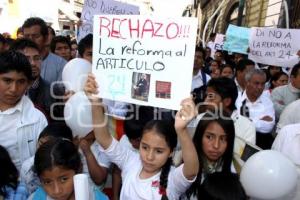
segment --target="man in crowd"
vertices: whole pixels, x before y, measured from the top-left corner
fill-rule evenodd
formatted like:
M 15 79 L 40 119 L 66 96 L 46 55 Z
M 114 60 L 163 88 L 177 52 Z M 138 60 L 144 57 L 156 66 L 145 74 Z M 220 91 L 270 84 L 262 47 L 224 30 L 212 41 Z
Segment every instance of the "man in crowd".
M 33 104 L 27 96 L 24 95 L 32 80 L 33 80 L 31 67 L 26 57 L 21 53 L 13 51 L 8 51 L 6 52 L 0 53 L 0 125 L 0 145 L 4 146 L 8 151 L 12 159 L 18 170 L 20 170 L 22 162 L 35 154 L 37 143 L 39 133 L 46 127 L 47 121 L 44 115 L 39 110 L 35 108 Z
M 256 129 L 256 145 L 264 149 L 269 149 L 273 142 L 273 136 L 270 134 L 275 124 L 275 112 L 272 101 L 270 100 L 269 96 L 263 94 L 265 86 L 266 78 L 266 74 L 261 70 L 257 69 L 253 69 L 248 71 L 245 77 L 246 83 L 245 90 L 242 94 L 241 98 L 236 101 L 236 106 L 242 115 L 249 118 L 255 125 Z
M 45 21 L 40 18 L 34 17 L 30 18 L 28 18 L 24 23 L 22 27 L 24 35 L 24 38 L 30 39 L 37 44 L 38 47 L 40 51 L 40 54 L 42 58 L 41 73 L 41 77 L 45 80 L 51 85 L 53 82 L 62 80 L 62 71 L 66 63 L 66 60 L 50 52 L 49 53 L 49 48 L 47 48 L 48 42 L 48 28 L 45 22 Z
M 242 94 L 245 89 L 246 85 L 245 74 L 250 70 L 255 68 L 255 64 L 252 60 L 246 59 L 241 59 L 236 66 L 236 70 L 235 77 L 236 75 L 235 81 L 237 86 L 238 92 L 238 98 L 240 98 Z
M 63 58 L 67 61 L 69 61 L 71 58 L 71 45 L 70 41 L 67 37 L 63 36 L 55 36 L 52 40 L 50 46 L 51 52 Z
M 31 65 L 32 71 L 32 75 L 34 79 L 34 80 L 28 91 L 28 95 L 38 109 L 39 109 L 46 115 L 49 120 L 51 115 L 50 108 L 52 103 L 54 103 L 54 99 L 51 97 L 50 90 L 50 86 L 40 75 L 42 59 L 37 46 L 33 41 L 26 39 L 18 39 L 20 40 L 16 40 L 12 47 L 15 50 L 20 52 L 26 56 Z

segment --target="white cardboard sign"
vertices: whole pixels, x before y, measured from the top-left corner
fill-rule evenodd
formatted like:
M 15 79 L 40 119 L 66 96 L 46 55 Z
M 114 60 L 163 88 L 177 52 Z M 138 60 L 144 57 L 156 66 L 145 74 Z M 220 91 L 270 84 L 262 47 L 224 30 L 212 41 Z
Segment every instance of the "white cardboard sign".
M 251 28 L 251 32 L 249 44 L 250 51 L 249 58 L 259 63 L 283 67 L 292 67 L 299 62 L 299 58 L 297 55 L 297 51 L 300 50 L 300 30 L 294 29 L 289 29 L 267 28 Z
M 180 17 L 173 18 L 145 16 L 123 15 L 102 15 L 94 17 L 93 65 L 93 72 L 99 85 L 100 97 L 120 101 L 137 104 L 159 107 L 176 110 L 180 109 L 180 103 L 182 99 L 190 96 L 195 48 L 197 27 L 197 19 Z

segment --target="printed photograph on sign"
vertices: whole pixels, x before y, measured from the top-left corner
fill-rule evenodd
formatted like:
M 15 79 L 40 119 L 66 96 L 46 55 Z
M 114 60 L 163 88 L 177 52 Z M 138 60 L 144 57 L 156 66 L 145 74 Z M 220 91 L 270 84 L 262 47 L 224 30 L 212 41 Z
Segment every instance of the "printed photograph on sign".
M 171 82 L 160 81 L 156 81 L 156 98 L 170 99 L 171 97 Z
M 135 99 L 143 101 L 148 101 L 149 94 L 150 78 L 150 74 L 140 73 L 134 72 L 132 78 L 132 90 L 131 95 L 133 99 Z

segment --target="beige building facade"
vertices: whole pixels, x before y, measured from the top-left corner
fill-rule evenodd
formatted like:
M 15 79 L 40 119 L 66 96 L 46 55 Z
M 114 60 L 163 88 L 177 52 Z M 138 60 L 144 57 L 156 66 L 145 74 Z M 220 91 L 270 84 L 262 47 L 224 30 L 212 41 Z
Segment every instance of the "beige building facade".
M 242 26 L 249 27 L 259 27 L 298 28 L 300 27 L 300 0 L 286 0 L 287 4 L 286 10 L 285 8 L 283 0 L 245 0 L 242 23 Z M 215 32 L 220 33 L 225 33 L 227 28 L 229 24 L 237 24 L 238 12 L 240 0 L 225 0 L 224 4 L 218 13 L 212 18 L 210 22 L 207 26 L 206 35 L 209 36 L 209 33 Z M 206 24 L 222 2 L 223 0 L 198 0 L 197 3 L 200 10 L 198 17 L 201 18 L 201 24 L 199 28 L 199 32 L 202 33 Z M 289 11 L 288 20 L 287 21 L 285 11 Z M 286 26 L 288 22 L 289 26 Z

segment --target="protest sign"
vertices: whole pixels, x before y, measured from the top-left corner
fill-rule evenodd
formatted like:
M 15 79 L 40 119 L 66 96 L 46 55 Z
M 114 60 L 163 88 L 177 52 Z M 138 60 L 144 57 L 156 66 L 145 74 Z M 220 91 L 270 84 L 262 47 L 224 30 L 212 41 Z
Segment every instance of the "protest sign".
M 102 14 L 119 15 L 138 15 L 139 13 L 139 7 L 137 6 L 132 5 L 112 0 L 85 0 L 81 16 L 82 25 L 79 28 L 79 33 L 77 37 L 78 42 L 84 37 L 88 34 L 93 32 L 93 16 L 96 15 Z
M 271 65 L 275 66 L 288 67 L 292 67 L 299 62 L 299 58 L 297 55 L 297 51 L 300 50 L 300 30 L 292 29 L 263 28 L 251 28 L 251 36 L 249 45 L 250 49 L 249 58 L 259 63 Z
M 99 85 L 100 97 L 119 101 L 178 110 L 182 99 L 190 96 L 195 48 L 197 25 L 197 19 L 181 17 L 174 18 L 152 17 L 133 15 L 103 15 L 94 17 L 93 63 L 93 72 Z
M 248 46 L 249 48 L 249 43 L 250 29 L 245 27 L 241 27 L 235 26 L 230 24 L 226 32 L 226 37 L 223 48 L 224 50 L 232 52 L 244 54 L 248 54 L 247 52 Z
M 217 50 L 223 50 L 224 40 L 225 35 L 221 34 L 216 34 L 216 36 L 213 44 L 213 48 L 211 50 L 211 57 L 214 58 L 214 55 Z

